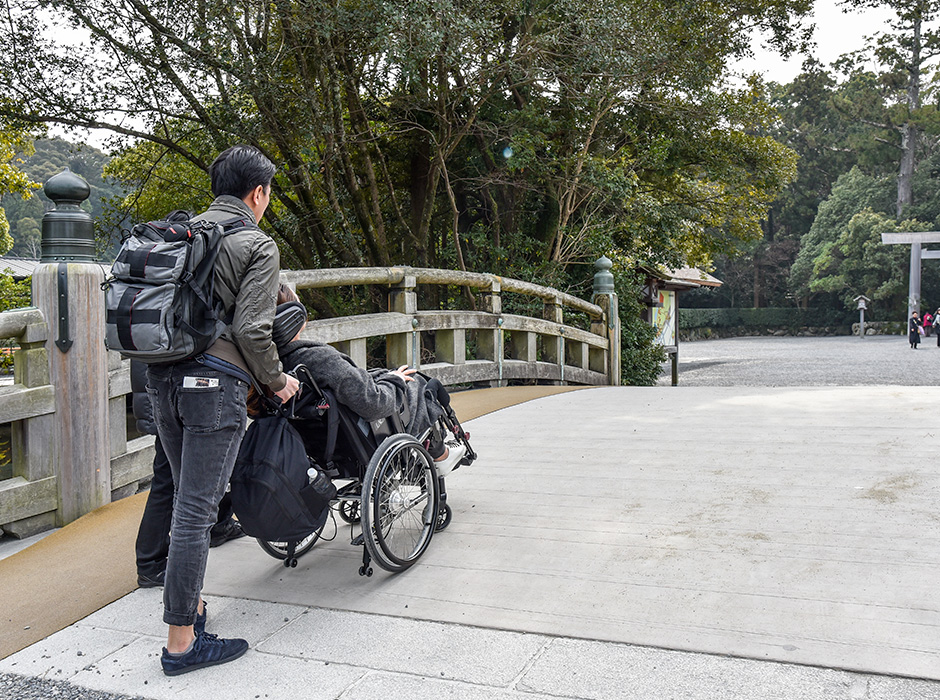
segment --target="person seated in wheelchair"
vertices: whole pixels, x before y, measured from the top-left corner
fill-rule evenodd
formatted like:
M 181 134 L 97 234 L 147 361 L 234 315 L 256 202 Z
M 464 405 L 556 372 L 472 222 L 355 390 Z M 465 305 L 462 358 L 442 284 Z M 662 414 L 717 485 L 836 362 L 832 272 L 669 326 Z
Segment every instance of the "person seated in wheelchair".
M 447 474 L 461 464 L 467 453 L 467 447 L 462 441 L 453 439 L 446 442 L 439 428 L 439 418 L 450 408 L 449 394 L 438 380 L 416 374 L 416 370 L 403 366 L 395 370 L 383 369 L 367 370 L 357 367 L 351 358 L 327 344 L 299 338 L 308 320 L 307 311 L 293 290 L 282 283 L 278 291 L 276 313 L 271 334 L 286 373 L 302 365 L 306 367 L 320 388 L 331 390 L 337 400 L 366 421 L 373 421 L 395 415 L 407 415 L 404 430 L 418 439 L 426 437 L 426 446 L 440 474 Z

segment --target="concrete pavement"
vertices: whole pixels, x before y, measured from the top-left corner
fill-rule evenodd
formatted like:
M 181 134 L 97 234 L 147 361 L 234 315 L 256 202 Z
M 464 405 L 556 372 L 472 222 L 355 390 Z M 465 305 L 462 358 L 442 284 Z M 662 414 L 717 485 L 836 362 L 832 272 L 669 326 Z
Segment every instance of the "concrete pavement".
M 140 590 L 0 663 L 0 696 L 25 697 L 35 688 L 64 697 L 102 697 L 99 692 L 141 697 L 480 698 L 778 698 L 904 700 L 940 698 L 940 614 L 933 594 L 940 571 L 940 519 L 937 515 L 938 476 L 932 467 L 940 394 L 917 386 L 733 387 L 683 387 L 595 389 L 541 399 L 476 419 L 468 425 L 481 460 L 447 480 L 454 524 L 436 536 L 421 562 L 401 575 L 357 576 L 359 554 L 342 526 L 333 542 L 319 544 L 290 571 L 246 539 L 212 551 L 207 583 L 211 632 L 248 638 L 253 648 L 243 660 L 172 679 L 160 674 L 158 657 L 164 634 L 159 591 Z M 717 352 L 708 342 L 682 345 L 682 351 Z M 883 344 L 880 362 L 893 361 L 894 345 Z M 813 366 L 812 350 L 789 373 Z
M 173 678 L 159 674 L 157 653 L 163 640 L 160 593 L 141 589 L 87 619 L 1 662 L 0 696 L 28 700 L 55 697 L 90 698 L 284 698 L 366 700 L 405 698 L 412 700 L 534 700 L 595 698 L 712 700 L 719 699 L 786 700 L 931 700 L 940 696 L 936 683 L 806 666 L 666 650 L 640 646 L 480 628 L 229 598 L 207 597 L 215 628 L 249 639 L 253 648 L 237 662 Z

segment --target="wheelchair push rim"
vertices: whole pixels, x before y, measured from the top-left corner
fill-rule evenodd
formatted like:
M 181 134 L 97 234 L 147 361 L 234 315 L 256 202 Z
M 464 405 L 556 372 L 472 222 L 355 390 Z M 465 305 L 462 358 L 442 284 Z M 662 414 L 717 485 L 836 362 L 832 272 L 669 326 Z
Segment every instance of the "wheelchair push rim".
M 394 572 L 408 568 L 424 553 L 434 533 L 440 506 L 440 496 L 438 480 L 432 459 L 423 446 L 408 434 L 398 434 L 385 439 L 371 459 L 363 480 L 362 505 L 360 512 L 364 542 L 375 562 L 383 569 Z

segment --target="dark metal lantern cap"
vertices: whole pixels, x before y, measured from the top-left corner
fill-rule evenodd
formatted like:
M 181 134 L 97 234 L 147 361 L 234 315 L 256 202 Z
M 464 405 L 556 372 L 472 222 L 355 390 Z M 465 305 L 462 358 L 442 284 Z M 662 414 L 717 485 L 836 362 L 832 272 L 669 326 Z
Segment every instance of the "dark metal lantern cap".
M 79 205 L 90 196 L 90 188 L 86 181 L 73 173 L 66 167 L 63 171 L 49 178 L 43 188 L 44 194 L 57 205 L 70 204 Z
M 613 266 L 612 261 L 604 255 L 594 263 L 595 268 L 599 271 L 594 274 L 593 293 L 594 295 L 615 293 L 614 280 L 614 276 L 610 271 Z
M 52 177 L 44 184 L 43 192 L 56 206 L 44 215 L 42 221 L 42 243 L 41 262 L 73 261 L 78 262 L 95 262 L 94 226 L 91 216 L 80 208 L 80 204 L 89 197 L 91 190 L 86 181 L 66 168 Z

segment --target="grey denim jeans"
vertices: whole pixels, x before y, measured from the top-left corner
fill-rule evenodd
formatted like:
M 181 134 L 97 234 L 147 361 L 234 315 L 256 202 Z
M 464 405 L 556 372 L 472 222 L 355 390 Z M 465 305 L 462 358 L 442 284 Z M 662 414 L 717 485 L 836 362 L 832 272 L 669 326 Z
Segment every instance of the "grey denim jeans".
M 211 527 L 216 523 L 218 505 L 230 478 L 247 423 L 246 402 L 248 386 L 244 381 L 192 361 L 170 365 L 152 365 L 148 367 L 148 390 L 160 439 L 169 461 L 175 488 L 170 541 L 164 590 L 164 622 L 171 625 L 187 626 L 194 623 L 207 561 Z

